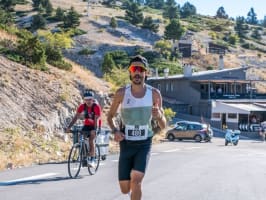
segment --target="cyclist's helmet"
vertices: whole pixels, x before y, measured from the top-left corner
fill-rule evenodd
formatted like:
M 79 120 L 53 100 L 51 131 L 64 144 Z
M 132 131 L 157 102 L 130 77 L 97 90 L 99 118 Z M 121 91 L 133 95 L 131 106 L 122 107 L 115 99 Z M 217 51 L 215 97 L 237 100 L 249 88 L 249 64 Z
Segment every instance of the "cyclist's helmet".
M 94 92 L 92 91 L 86 90 L 83 94 L 83 98 L 86 99 L 94 99 Z

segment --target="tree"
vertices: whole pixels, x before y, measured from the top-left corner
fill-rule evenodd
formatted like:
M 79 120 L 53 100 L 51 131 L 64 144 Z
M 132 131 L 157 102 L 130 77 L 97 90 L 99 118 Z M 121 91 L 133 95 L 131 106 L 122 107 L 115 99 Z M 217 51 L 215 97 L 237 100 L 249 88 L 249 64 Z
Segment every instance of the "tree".
M 106 74 L 107 73 L 109 73 L 113 70 L 112 69 L 116 67 L 115 64 L 115 63 L 112 57 L 111 53 L 106 53 L 104 57 L 104 59 L 102 65 L 102 72 Z
M 50 16 L 52 15 L 53 9 L 51 2 L 48 0 L 47 5 L 46 3 L 45 10 L 47 15 Z
M 169 23 L 165 28 L 164 35 L 165 39 L 172 40 L 179 40 L 181 36 L 182 36 L 185 31 L 185 29 L 180 23 L 178 19 L 174 19 L 170 21 L 170 25 Z
M 176 6 L 176 1 L 174 0 L 166 0 L 165 5 L 166 7 L 175 6 Z
M 166 40 L 160 40 L 156 42 L 155 45 L 155 49 L 158 49 L 161 55 L 163 55 L 165 59 L 171 52 L 171 48 L 172 46 L 170 42 Z
M 80 19 L 78 18 L 80 18 L 79 14 L 75 11 L 74 7 L 72 6 L 64 18 L 63 23 L 65 28 L 74 28 L 78 27 L 80 23 Z
M 152 8 L 157 9 L 162 9 L 164 6 L 164 0 L 147 0 L 145 1 L 145 5 L 146 5 Z
M 257 15 L 254 10 L 254 8 L 251 8 L 247 15 L 246 23 L 247 22 L 249 24 L 253 24 L 254 25 L 258 23 L 257 16 Z
M 236 21 L 235 30 L 239 37 L 243 37 L 244 35 L 245 26 L 244 28 L 245 21 L 245 18 L 242 16 L 241 18 L 240 16 L 236 18 Z
M 24 59 L 24 64 L 26 64 L 28 66 L 40 69 L 44 69 L 46 60 L 45 51 L 44 47 L 40 41 L 37 36 L 35 36 L 28 31 L 26 30 L 22 30 L 18 32 L 17 31 L 18 40 L 18 44 L 17 48 L 18 52 Z
M 159 25 L 155 23 L 153 23 L 153 21 L 152 17 L 148 16 L 149 17 L 145 17 L 143 23 L 142 28 L 151 30 L 153 32 L 157 33 L 158 31 Z
M 165 7 L 163 14 L 164 19 L 165 18 L 169 18 L 170 20 L 173 19 L 177 19 L 179 16 L 179 10 L 177 6 L 173 5 Z
M 38 10 L 40 5 L 41 5 L 42 0 L 32 0 L 33 4 L 34 5 L 32 5 L 35 10 Z
M 181 7 L 180 12 L 180 16 L 183 18 L 187 18 L 185 17 L 191 16 L 196 14 L 196 7 L 188 2 L 187 2 Z
M 221 18 L 228 19 L 228 15 L 227 15 L 223 6 L 222 6 L 220 7 L 219 7 L 216 13 L 216 17 Z
M 141 9 L 138 5 L 137 3 L 132 3 L 128 9 L 126 10 L 126 14 L 125 16 L 128 21 L 134 25 L 136 25 L 143 22 L 143 14 Z
M 44 29 L 46 25 L 46 21 L 44 17 L 42 15 L 38 14 L 33 16 L 31 28 L 34 30 L 40 29 Z
M 117 22 L 115 18 L 116 17 L 112 17 L 110 23 L 110 25 L 114 30 L 117 26 Z
M 0 8 L 4 9 L 6 11 L 11 12 L 9 11 L 14 11 L 14 7 L 16 3 L 16 0 L 0 0 Z
M 55 18 L 59 21 L 63 21 L 64 19 L 64 12 L 65 12 L 62 8 L 58 7 L 56 10 Z
M 262 26 L 266 28 L 266 16 L 264 16 L 264 18 L 262 22 Z
M 0 8 L 0 24 L 6 25 L 10 25 L 14 23 L 13 15 L 11 13 L 4 10 Z

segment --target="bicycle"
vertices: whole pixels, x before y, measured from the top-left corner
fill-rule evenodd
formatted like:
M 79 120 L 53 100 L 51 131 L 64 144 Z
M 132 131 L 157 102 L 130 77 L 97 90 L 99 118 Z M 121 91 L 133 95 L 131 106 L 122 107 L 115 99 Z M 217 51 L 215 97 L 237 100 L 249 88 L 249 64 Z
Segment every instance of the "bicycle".
M 73 138 L 78 137 L 78 141 L 73 142 L 73 146 L 71 148 L 68 159 L 68 173 L 71 178 L 75 178 L 79 175 L 81 167 L 88 167 L 88 171 L 90 175 L 94 175 L 97 171 L 100 163 L 100 157 L 101 159 L 99 144 L 98 146 L 95 142 L 95 155 L 96 165 L 94 166 L 88 166 L 87 164 L 87 160 L 89 149 L 90 149 L 89 144 L 85 138 L 84 140 L 84 134 L 85 133 L 80 130 L 72 130 Z

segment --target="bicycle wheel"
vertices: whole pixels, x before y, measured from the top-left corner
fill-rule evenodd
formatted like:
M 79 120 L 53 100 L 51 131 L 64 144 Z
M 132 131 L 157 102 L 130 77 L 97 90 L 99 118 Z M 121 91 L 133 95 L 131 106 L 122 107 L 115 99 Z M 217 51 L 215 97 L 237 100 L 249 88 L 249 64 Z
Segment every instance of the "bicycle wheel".
M 76 178 L 79 174 L 82 163 L 81 150 L 80 145 L 81 144 L 77 143 L 72 146 L 68 159 L 68 173 L 71 178 Z
M 88 171 L 90 175 L 93 175 L 97 172 L 99 165 L 101 157 L 100 156 L 100 149 L 98 145 L 96 143 L 95 148 L 95 152 L 96 156 L 95 159 L 96 163 L 95 166 L 88 166 Z

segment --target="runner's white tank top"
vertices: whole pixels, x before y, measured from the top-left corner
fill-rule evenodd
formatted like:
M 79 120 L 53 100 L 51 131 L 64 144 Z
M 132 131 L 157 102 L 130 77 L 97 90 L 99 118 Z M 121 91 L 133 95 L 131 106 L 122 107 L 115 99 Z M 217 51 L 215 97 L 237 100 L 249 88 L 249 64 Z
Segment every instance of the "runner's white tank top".
M 152 95 L 152 87 L 146 84 L 145 86 L 146 88 L 145 95 L 141 98 L 136 98 L 132 95 L 131 90 L 131 84 L 126 86 L 125 92 L 122 104 L 121 105 L 121 114 L 122 122 L 126 127 L 126 125 L 133 126 L 145 126 L 145 124 L 148 128 L 148 137 L 154 136 L 153 135 L 153 133 L 151 125 L 152 113 L 153 100 Z

